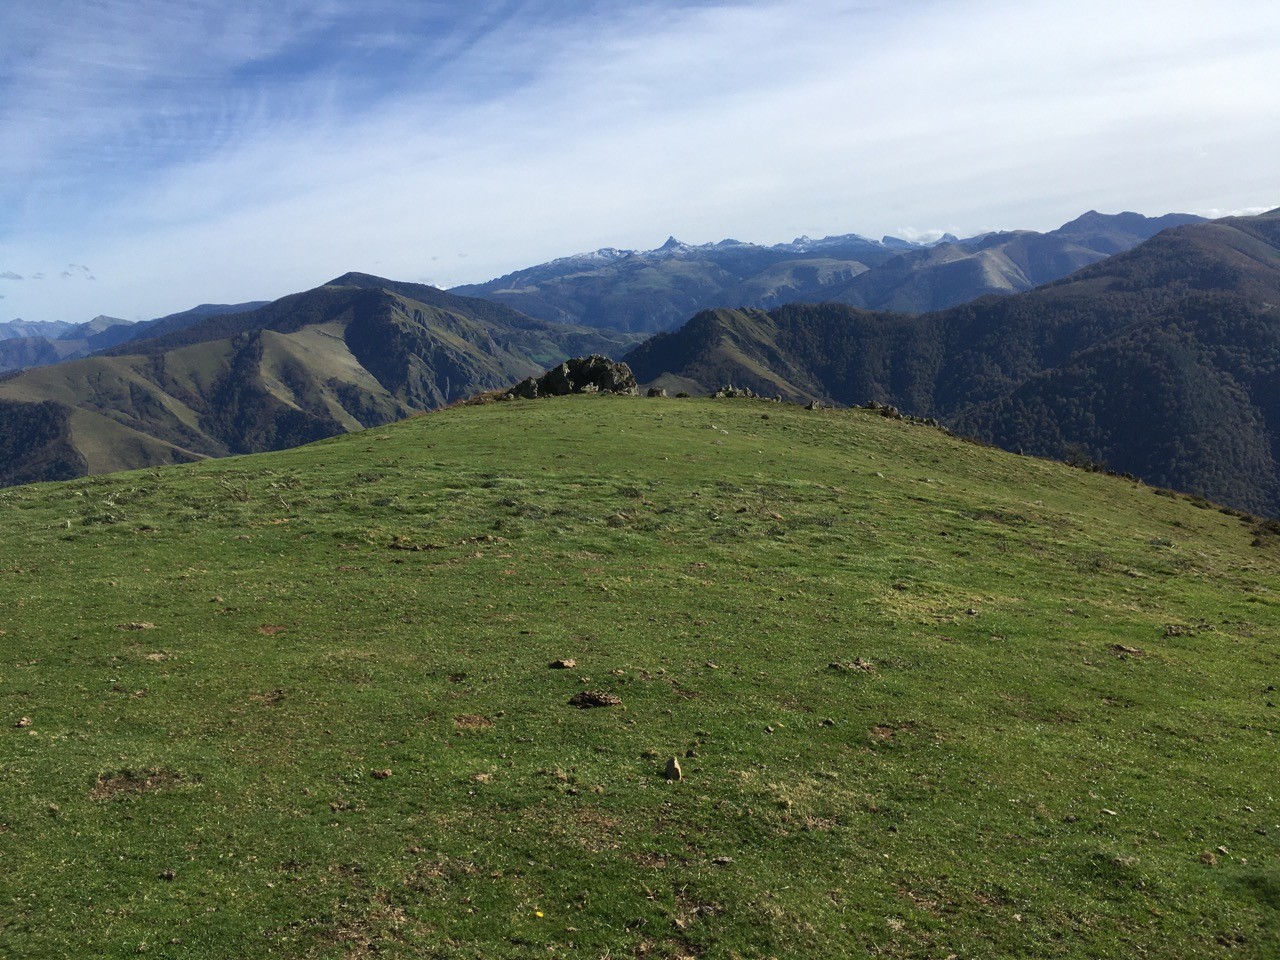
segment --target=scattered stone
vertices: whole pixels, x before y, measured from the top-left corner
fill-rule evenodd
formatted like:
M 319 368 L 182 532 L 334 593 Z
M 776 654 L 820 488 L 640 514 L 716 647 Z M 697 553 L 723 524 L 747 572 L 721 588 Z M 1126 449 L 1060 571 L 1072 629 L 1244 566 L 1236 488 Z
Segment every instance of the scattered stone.
M 549 663 L 549 667 L 553 669 L 573 669 L 576 665 L 576 660 L 572 658 L 555 659 Z
M 724 855 L 713 858 L 712 863 L 718 866 L 726 866 L 734 863 L 734 858 L 730 856 L 722 856 Z
M 617 706 L 622 704 L 621 698 L 612 693 L 600 691 L 581 691 L 568 700 L 570 705 L 580 709 L 587 709 L 600 707 Z
M 647 392 L 647 396 L 651 398 L 666 398 L 668 394 L 665 388 L 650 387 Z
M 17 728 L 28 728 L 32 726 L 34 722 L 29 717 L 23 716 L 13 725 Z
M 686 752 L 685 756 L 690 759 L 699 757 L 697 751 L 693 748 L 689 748 Z
M 1141 649 L 1117 643 L 1111 646 L 1111 649 L 1120 656 L 1127 656 L 1137 658 L 1141 658 L 1147 656 L 1146 651 Z
M 666 780 L 670 782 L 678 781 L 682 779 L 682 771 L 677 758 L 673 756 L 669 758 L 666 765 L 665 774 Z
M 1207 865 L 1214 866 L 1217 864 L 1217 856 L 1211 851 L 1205 850 L 1200 853 L 1199 858 L 1200 862 Z
M 1101 812 L 1106 815 L 1114 817 L 1119 815 L 1118 812 L 1110 809 L 1103 808 Z
M 159 878 L 168 882 L 173 882 L 176 878 L 176 873 L 173 869 L 168 869 L 159 874 Z
M 156 629 L 156 625 L 148 622 L 129 622 L 116 625 L 117 629 L 125 631 L 138 631 Z
M 826 718 L 821 721 L 821 726 L 828 727 L 832 727 L 836 725 L 835 721 L 830 718 Z
M 390 778 L 392 775 L 392 770 L 388 768 L 376 769 L 370 772 L 374 780 L 384 780 Z
M 815 399 L 811 401 L 806 405 L 805 409 L 811 411 L 819 411 L 823 409 L 823 406 L 821 402 Z

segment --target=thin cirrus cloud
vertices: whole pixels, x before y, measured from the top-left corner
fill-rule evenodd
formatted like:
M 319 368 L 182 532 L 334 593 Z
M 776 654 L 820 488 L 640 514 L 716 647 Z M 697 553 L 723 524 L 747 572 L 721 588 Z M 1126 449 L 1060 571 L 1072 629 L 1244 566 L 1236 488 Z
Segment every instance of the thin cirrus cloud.
M 552 257 L 600 246 L 657 246 L 671 233 L 693 243 L 732 237 L 760 242 L 851 231 L 919 237 L 1017 227 L 1048 229 L 1088 209 L 1211 212 L 1275 205 L 1271 159 L 1280 147 L 1280 100 L 1272 63 L 1280 42 L 1280 8 L 1246 1 L 1078 2 L 755 0 L 520 2 L 473 4 L 282 0 L 269 5 L 240 1 L 110 0 L 99 5 L 51 0 L 0 13 L 0 260 L 29 276 L 72 261 L 94 263 L 98 283 L 3 288 L 27 319 L 160 315 L 203 301 L 261 299 L 309 287 L 352 268 L 446 285 L 482 280 Z

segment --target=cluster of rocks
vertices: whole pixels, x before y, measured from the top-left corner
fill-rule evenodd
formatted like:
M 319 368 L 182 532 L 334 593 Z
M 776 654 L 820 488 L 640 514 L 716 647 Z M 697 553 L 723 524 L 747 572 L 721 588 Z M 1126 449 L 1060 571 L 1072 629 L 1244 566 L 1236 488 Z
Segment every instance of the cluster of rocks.
M 902 413 L 893 405 L 881 404 L 875 401 L 869 401 L 863 405 L 863 409 L 877 412 L 883 417 L 914 424 L 932 427 L 950 433 L 936 418 L 922 418 Z
M 572 358 L 549 370 L 538 378 L 529 377 L 519 383 L 504 395 L 503 399 L 535 399 L 539 397 L 597 393 L 635 396 L 639 393 L 636 379 L 627 363 L 615 362 L 602 355 L 592 355 L 587 357 Z
M 770 397 L 757 393 L 748 387 L 736 387 L 730 384 L 722 386 L 712 394 L 712 399 L 732 399 L 737 398 L 758 400 L 775 403 L 781 403 L 785 401 L 781 393 Z M 830 406 L 815 399 L 805 405 L 805 409 L 812 411 L 822 410 Z
M 758 394 L 747 387 L 738 388 L 730 384 L 723 385 L 711 395 L 714 399 L 735 398 L 768 400 L 777 403 L 781 403 L 783 398 L 779 394 L 771 398 Z
M 597 393 L 631 396 L 640 396 L 640 391 L 636 379 L 628 364 L 614 361 L 601 354 L 569 359 L 536 378 L 526 378 L 504 393 L 488 395 L 487 403 L 494 396 L 501 400 L 534 399 L 539 397 Z M 894 406 L 868 400 L 863 409 L 875 412 L 886 418 L 934 428 L 951 434 L 936 418 L 921 418 L 903 413 Z M 750 388 L 724 384 L 711 395 L 713 399 L 748 399 L 776 403 L 784 402 L 781 393 L 770 397 L 758 393 Z M 805 405 L 806 410 L 819 411 L 831 406 L 815 399 Z M 667 389 L 652 386 L 645 394 L 649 397 L 667 397 Z

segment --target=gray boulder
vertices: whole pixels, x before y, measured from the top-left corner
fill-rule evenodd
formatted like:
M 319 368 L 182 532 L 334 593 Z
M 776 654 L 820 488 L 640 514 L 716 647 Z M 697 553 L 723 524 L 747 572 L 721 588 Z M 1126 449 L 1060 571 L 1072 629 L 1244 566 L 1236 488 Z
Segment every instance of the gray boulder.
M 559 396 L 584 393 L 608 393 L 634 396 L 638 394 L 637 382 L 628 364 L 615 362 L 601 355 L 592 355 L 588 357 L 570 359 L 549 370 L 535 381 L 531 379 L 520 383 L 515 389 L 518 396 L 527 396 L 522 391 L 526 383 L 533 383 L 533 396 Z

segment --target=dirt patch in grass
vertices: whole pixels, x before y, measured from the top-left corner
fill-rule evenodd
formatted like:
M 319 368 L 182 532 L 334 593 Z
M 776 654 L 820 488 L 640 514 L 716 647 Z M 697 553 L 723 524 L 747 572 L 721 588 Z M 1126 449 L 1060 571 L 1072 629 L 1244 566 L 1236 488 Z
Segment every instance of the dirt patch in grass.
M 258 628 L 258 632 L 265 636 L 274 636 L 286 632 L 287 628 L 281 625 L 264 624 Z
M 154 769 L 141 771 L 125 770 L 101 773 L 89 795 L 92 800 L 104 800 L 119 797 L 158 793 L 173 789 L 187 782 L 188 778 L 184 775 L 175 771 L 162 769 Z
M 493 728 L 495 725 L 494 721 L 481 715 L 459 715 L 454 717 L 454 724 L 456 729 L 461 730 L 480 730 Z
M 569 700 L 569 704 L 580 709 L 588 709 L 621 705 L 621 698 L 612 693 L 600 691 L 583 691 L 576 694 Z
M 905 723 L 897 726 L 886 724 L 878 724 L 872 727 L 869 732 L 872 739 L 880 741 L 892 741 L 899 733 L 909 733 L 913 732 L 915 728 L 913 724 L 909 723 Z
M 382 954 L 387 947 L 406 944 L 430 932 L 427 926 L 409 917 L 403 909 L 390 901 L 386 895 L 380 892 L 372 897 L 367 905 L 359 908 L 349 903 L 343 905 L 342 915 L 335 926 L 324 939 L 328 943 L 339 946 L 348 958 L 376 957 Z
M 669 861 L 668 857 L 662 854 L 650 852 L 644 852 L 632 855 L 631 859 L 640 866 L 649 869 L 663 869 L 668 865 Z

